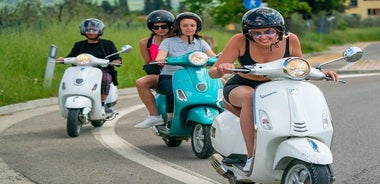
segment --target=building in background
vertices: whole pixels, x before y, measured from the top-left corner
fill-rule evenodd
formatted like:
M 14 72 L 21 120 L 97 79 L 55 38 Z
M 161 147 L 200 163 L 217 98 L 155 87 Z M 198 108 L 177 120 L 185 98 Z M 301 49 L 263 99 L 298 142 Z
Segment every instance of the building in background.
M 365 18 L 372 17 L 380 15 L 380 0 L 350 0 L 349 5 L 349 9 L 346 10 L 346 13 L 349 14 L 354 14 L 360 16 L 361 18 Z

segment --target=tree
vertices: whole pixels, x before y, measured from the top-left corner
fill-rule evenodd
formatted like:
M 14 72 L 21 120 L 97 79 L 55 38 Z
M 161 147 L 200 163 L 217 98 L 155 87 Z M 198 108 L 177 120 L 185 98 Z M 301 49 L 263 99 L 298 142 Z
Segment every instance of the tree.
M 104 12 L 108 14 L 112 14 L 113 12 L 113 8 L 109 2 L 107 1 L 102 1 L 101 7 L 103 8 Z
M 119 6 L 120 12 L 124 15 L 128 15 L 130 12 L 128 4 L 128 0 L 119 0 Z
M 185 5 L 187 10 L 193 12 L 201 14 L 199 15 L 207 14 L 211 16 L 215 24 L 224 25 L 231 23 L 237 23 L 241 21 L 241 16 L 248 10 L 243 7 L 243 0 L 185 0 Z M 317 13 L 321 11 L 325 11 L 332 12 L 333 10 L 342 11 L 345 9 L 343 3 L 346 0 L 266 0 L 268 6 L 273 8 L 277 10 L 287 19 L 294 13 L 309 14 L 313 13 Z
M 155 10 L 163 9 L 166 10 L 172 10 L 171 1 L 172 0 L 145 0 L 144 3 L 144 8 L 143 13 L 146 15 Z
M 328 15 L 332 14 L 333 11 L 344 12 L 344 11 L 346 8 L 347 7 L 343 4 L 347 1 L 345 0 L 300 0 L 306 2 L 307 2 L 310 7 L 312 7 L 311 12 L 313 14 L 317 14 L 322 11 L 326 12 Z

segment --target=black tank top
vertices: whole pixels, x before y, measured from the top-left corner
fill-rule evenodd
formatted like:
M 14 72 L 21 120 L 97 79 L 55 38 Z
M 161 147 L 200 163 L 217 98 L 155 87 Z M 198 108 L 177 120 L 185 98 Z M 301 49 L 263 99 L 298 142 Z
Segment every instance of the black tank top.
M 246 39 L 245 48 L 245 53 L 243 55 L 238 57 L 239 62 L 241 66 L 248 65 L 252 65 L 258 63 L 252 59 L 249 52 L 249 41 L 250 40 Z M 288 57 L 290 56 L 289 49 L 289 37 L 286 37 L 286 45 L 285 52 L 283 58 Z

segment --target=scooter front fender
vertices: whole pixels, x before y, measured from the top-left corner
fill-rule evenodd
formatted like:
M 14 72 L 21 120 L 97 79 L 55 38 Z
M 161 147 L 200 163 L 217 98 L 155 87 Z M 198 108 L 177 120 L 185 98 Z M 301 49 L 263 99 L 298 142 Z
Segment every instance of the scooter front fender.
M 309 163 L 325 165 L 332 164 L 333 160 L 332 154 L 330 149 L 322 142 L 315 139 L 309 138 L 291 138 L 281 143 L 278 147 L 275 157 L 274 162 L 273 169 L 284 169 L 289 161 L 293 159 L 298 159 Z
M 65 106 L 66 104 L 66 108 L 71 109 L 71 108 L 76 109 L 84 108 L 87 107 L 91 108 L 91 104 L 92 104 L 90 99 L 86 97 L 82 96 L 71 96 L 67 98 L 66 101 Z
M 216 109 L 211 107 L 203 106 L 198 106 L 189 110 L 187 117 L 188 122 L 189 121 L 193 121 L 202 124 L 210 125 L 213 123 L 213 119 L 220 113 L 219 110 Z

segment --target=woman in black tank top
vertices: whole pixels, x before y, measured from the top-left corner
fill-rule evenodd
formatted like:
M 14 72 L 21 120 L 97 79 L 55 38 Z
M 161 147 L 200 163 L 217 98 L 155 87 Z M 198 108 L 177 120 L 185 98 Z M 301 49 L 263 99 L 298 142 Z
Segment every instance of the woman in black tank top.
M 238 57 L 238 60 L 241 66 L 247 65 L 251 65 L 256 64 L 256 61 L 252 59 L 249 52 L 250 48 L 249 40 L 247 39 L 246 38 L 245 45 L 245 51 L 243 55 Z M 288 57 L 290 57 L 289 48 L 289 37 L 286 37 L 286 41 L 285 54 L 284 52 L 283 58 Z
M 213 78 L 222 78 L 224 74 L 233 73 L 226 69 L 235 69 L 234 62 L 237 58 L 240 65 L 252 65 L 256 63 L 264 63 L 285 57 L 302 57 L 301 45 L 298 38 L 294 33 L 286 32 L 284 19 L 280 13 L 272 8 L 261 7 L 247 11 L 242 18 L 242 33 L 235 34 L 226 45 L 217 62 L 209 69 L 209 75 Z M 228 80 L 224 87 L 224 97 L 227 102 L 226 107 L 230 108 L 229 110 L 240 116 L 240 123 L 247 150 L 247 161 L 243 171 L 249 171 L 253 158 L 255 131 L 253 119 L 253 94 L 256 87 L 261 84 L 270 80 L 262 76 L 249 75 L 241 73 L 235 73 L 232 78 Z M 336 73 L 328 72 L 333 78 L 337 77 Z

